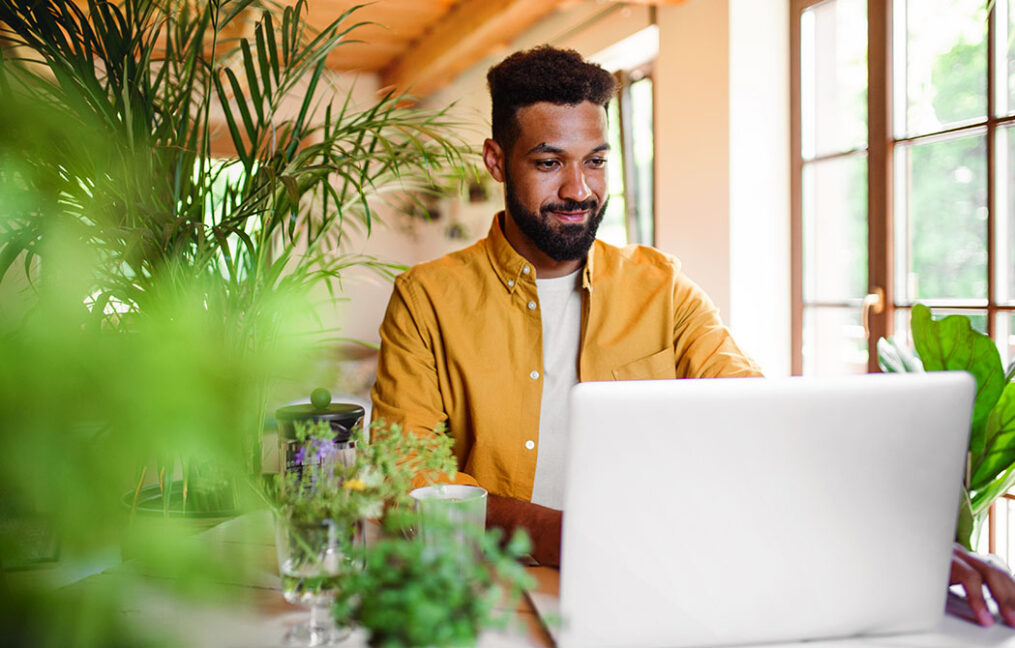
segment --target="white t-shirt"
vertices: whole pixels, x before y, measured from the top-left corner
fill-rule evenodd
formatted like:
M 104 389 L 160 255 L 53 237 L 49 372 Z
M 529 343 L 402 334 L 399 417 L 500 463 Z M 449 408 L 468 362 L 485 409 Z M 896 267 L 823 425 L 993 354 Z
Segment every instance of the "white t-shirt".
M 536 469 L 531 502 L 556 509 L 563 509 L 564 465 L 567 446 L 568 416 L 567 406 L 569 390 L 577 381 L 577 367 L 579 351 L 582 302 L 580 288 L 581 269 L 567 276 L 536 280 L 542 323 L 543 380 Z

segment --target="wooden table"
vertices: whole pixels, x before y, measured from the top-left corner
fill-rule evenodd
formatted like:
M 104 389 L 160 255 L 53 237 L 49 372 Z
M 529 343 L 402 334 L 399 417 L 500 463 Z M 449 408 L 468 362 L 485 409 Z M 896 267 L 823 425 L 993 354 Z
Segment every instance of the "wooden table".
M 309 613 L 306 608 L 291 605 L 284 600 L 278 575 L 272 517 L 269 511 L 258 511 L 230 520 L 193 537 L 202 549 L 220 553 L 224 558 L 249 564 L 251 568 L 231 582 L 224 582 L 218 597 L 208 600 L 196 600 L 174 594 L 172 579 L 148 574 L 138 579 L 137 566 L 128 563 L 107 569 L 70 586 L 85 595 L 96 588 L 112 587 L 129 593 L 119 614 L 138 630 L 147 632 L 156 637 L 177 637 L 182 645 L 195 648 L 272 648 L 284 646 L 283 638 L 290 627 L 306 621 Z M 479 648 L 513 648 L 554 646 L 527 598 L 522 596 L 516 605 L 498 610 L 512 617 L 508 629 L 488 632 L 480 636 Z M 556 569 L 534 566 L 531 571 L 542 591 L 556 593 L 558 574 Z M 366 631 L 358 629 L 342 645 L 351 648 L 366 648 Z
M 273 648 L 282 646 L 288 628 L 306 620 L 308 610 L 288 604 L 283 598 L 277 572 L 272 519 L 268 511 L 260 511 L 236 518 L 195 536 L 194 541 L 234 560 L 239 556 L 254 567 L 235 581 L 224 584 L 229 597 L 199 601 L 170 594 L 172 582 L 160 582 L 160 578 L 137 578 L 130 563 L 103 571 L 70 586 L 85 592 L 94 587 L 132 588 L 129 601 L 120 612 L 125 619 L 153 632 L 154 636 L 176 636 L 186 647 Z M 973 646 L 989 646 L 993 648 L 1015 648 L 1015 631 L 998 622 L 991 628 L 982 628 L 949 613 L 934 632 L 901 636 L 852 638 L 801 643 L 766 644 L 766 648 L 967 648 Z M 553 647 L 553 642 L 527 598 L 523 597 L 513 606 L 500 609 L 512 617 L 509 629 L 484 633 L 480 638 L 479 648 Z M 559 573 L 555 568 L 532 567 L 528 569 L 537 582 L 534 592 L 557 595 L 559 586 Z M 366 632 L 356 629 L 342 645 L 351 648 L 366 648 Z M 949 610 L 961 615 L 964 601 L 953 597 L 949 603 Z

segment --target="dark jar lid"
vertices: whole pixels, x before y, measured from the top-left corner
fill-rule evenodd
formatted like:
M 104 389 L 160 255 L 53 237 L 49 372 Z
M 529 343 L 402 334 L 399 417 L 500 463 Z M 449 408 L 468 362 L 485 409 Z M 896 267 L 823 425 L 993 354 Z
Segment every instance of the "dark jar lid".
M 324 408 L 318 408 L 308 402 L 279 408 L 275 412 L 275 419 L 280 422 L 280 434 L 287 439 L 295 439 L 295 427 L 293 423 L 300 421 L 312 422 L 321 421 L 327 421 L 334 430 L 339 433 L 339 441 L 348 440 L 348 436 L 354 426 L 364 418 L 365 410 L 362 406 L 350 403 L 330 403 Z M 343 429 L 346 433 L 341 435 Z

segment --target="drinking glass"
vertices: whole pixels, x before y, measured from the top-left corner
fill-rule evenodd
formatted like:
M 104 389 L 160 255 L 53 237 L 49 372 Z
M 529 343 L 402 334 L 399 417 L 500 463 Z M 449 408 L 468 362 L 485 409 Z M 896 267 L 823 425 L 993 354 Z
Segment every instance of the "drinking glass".
M 330 611 L 338 575 L 345 570 L 358 568 L 350 556 L 351 549 L 363 541 L 362 523 L 344 524 L 329 520 L 307 523 L 278 518 L 276 522 L 276 543 L 283 596 L 290 603 L 311 608 L 309 620 L 290 629 L 285 638 L 288 646 L 332 646 L 345 639 L 350 633 L 349 628 L 336 627 Z
M 487 498 L 487 491 L 479 486 L 447 484 L 417 488 L 409 493 L 415 502 L 417 516 L 417 526 L 416 533 L 425 543 L 440 543 L 449 541 L 463 547 L 470 546 L 475 548 L 485 529 Z

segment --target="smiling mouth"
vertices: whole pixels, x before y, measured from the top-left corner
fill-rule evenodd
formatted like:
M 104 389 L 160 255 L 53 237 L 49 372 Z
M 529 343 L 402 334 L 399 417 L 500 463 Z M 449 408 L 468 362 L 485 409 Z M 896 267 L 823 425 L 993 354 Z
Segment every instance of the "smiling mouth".
M 580 211 L 569 211 L 565 212 L 561 211 L 552 211 L 553 216 L 564 223 L 571 224 L 581 223 L 585 222 L 590 214 L 590 212 L 586 210 Z

